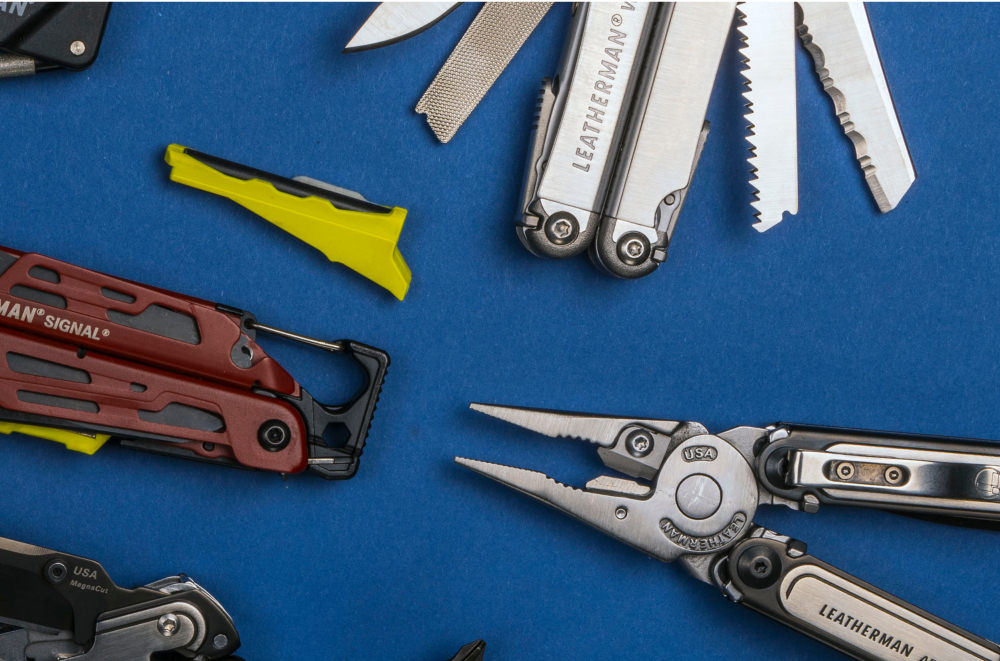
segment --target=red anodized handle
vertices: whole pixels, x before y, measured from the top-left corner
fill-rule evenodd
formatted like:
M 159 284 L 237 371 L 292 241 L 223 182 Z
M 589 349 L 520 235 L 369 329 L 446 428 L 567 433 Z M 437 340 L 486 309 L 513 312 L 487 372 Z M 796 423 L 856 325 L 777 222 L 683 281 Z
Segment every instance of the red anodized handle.
M 43 256 L 0 247 L 0 325 L 97 351 L 244 388 L 260 387 L 295 397 L 300 393 L 299 383 L 245 333 L 240 315 L 221 311 L 216 304 L 88 270 Z

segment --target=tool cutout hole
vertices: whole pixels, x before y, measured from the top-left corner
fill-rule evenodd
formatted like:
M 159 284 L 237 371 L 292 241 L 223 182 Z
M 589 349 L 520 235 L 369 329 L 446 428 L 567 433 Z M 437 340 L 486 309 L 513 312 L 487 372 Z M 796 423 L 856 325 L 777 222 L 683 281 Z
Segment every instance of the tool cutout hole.
M 322 439 L 326 447 L 331 448 L 339 448 L 344 447 L 351 437 L 350 429 L 343 423 L 339 422 L 335 422 L 327 425 L 323 432 Z
M 140 313 L 132 314 L 116 310 L 107 310 L 107 317 L 111 322 L 131 328 L 194 345 L 201 344 L 201 337 L 196 320 L 190 315 L 156 304 L 151 304 Z
M 175 402 L 173 402 L 158 411 L 140 409 L 137 414 L 142 421 L 171 426 L 208 432 L 221 432 L 225 430 L 224 420 L 217 414 L 203 409 Z
M 51 269 L 40 266 L 34 266 L 29 271 L 29 275 L 34 278 L 54 284 L 59 284 L 61 280 L 59 273 Z
M 86 370 L 80 369 L 18 353 L 8 352 L 6 357 L 8 365 L 13 372 L 64 381 L 87 384 L 91 383 L 91 376 Z
M 67 397 L 63 397 L 30 391 L 19 390 L 17 393 L 18 399 L 22 402 L 95 414 L 99 412 L 99 406 L 95 402 Z
M 23 285 L 16 285 L 10 289 L 10 294 L 16 297 L 28 300 L 50 307 L 65 309 L 67 308 L 67 300 L 62 296 Z
M 102 287 L 101 290 L 102 295 L 108 299 L 123 303 L 130 304 L 134 303 L 137 299 L 133 296 L 107 287 Z
M 256 341 L 261 342 L 265 351 L 292 373 L 303 388 L 319 401 L 329 404 L 338 404 L 354 400 L 368 386 L 368 377 L 363 367 L 356 362 L 347 352 L 334 352 L 322 351 L 308 345 L 268 338 L 259 334 Z

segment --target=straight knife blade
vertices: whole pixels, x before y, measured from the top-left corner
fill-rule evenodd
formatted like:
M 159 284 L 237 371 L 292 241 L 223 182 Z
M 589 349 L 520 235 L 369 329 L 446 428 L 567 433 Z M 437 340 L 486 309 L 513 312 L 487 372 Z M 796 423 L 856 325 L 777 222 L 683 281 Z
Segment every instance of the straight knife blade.
M 747 67 L 742 73 L 747 81 L 744 96 L 747 102 L 748 140 L 751 146 L 751 155 L 748 159 L 752 169 L 752 176 L 749 182 L 755 191 L 753 206 L 757 220 L 753 227 L 761 233 L 781 222 L 786 211 L 793 216 L 798 210 L 798 181 L 794 6 L 791 2 L 745 2 L 738 6 L 745 23 L 738 28 L 746 43 L 740 50 Z
M 812 57 L 824 88 L 833 100 L 836 114 L 846 134 L 850 138 L 869 187 L 881 212 L 888 212 L 897 206 L 915 180 L 916 175 L 891 96 L 874 39 L 865 7 L 861 2 L 843 3 L 798 3 L 796 13 L 799 34 L 803 44 Z
M 399 42 L 430 28 L 447 15 L 461 3 L 454 2 L 383 2 L 377 7 L 345 47 L 344 52 L 352 52 L 377 48 Z

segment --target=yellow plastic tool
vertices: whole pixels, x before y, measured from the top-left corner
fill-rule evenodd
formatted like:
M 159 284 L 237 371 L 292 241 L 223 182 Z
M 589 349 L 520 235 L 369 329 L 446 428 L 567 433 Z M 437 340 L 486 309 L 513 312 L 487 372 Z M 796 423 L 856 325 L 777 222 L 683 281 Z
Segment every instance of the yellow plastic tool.
M 355 193 L 309 179 L 288 179 L 173 144 L 166 149 L 165 160 L 171 167 L 170 178 L 174 181 L 228 198 L 319 250 L 331 260 L 345 265 L 388 290 L 400 300 L 404 298 L 411 280 L 411 272 L 396 245 L 408 211 L 398 207 L 389 208 L 371 203 Z
M 61 429 L 14 423 L 0 422 L 0 434 L 8 434 L 17 433 L 53 441 L 63 444 L 70 450 L 90 455 L 94 454 L 99 449 L 109 440 L 110 436 L 105 434 L 89 434 L 81 432 L 75 432 Z

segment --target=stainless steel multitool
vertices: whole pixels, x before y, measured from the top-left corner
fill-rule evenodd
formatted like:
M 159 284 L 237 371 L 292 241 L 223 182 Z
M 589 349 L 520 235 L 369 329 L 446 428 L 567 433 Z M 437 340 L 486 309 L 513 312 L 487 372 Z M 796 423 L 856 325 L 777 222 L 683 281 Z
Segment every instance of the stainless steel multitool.
M 590 481 L 583 490 L 567 486 L 539 472 L 458 457 L 455 462 L 548 504 L 666 563 L 676 560 L 698 579 L 718 587 L 729 599 L 760 612 L 857 659 L 892 660 L 901 658 L 949 661 L 1000 659 L 1000 646 L 961 629 L 807 554 L 805 544 L 753 523 L 758 505 L 781 505 L 814 513 L 821 503 L 864 506 L 953 519 L 989 521 L 1000 520 L 1000 447 L 975 441 L 785 424 L 763 427 L 740 426 L 715 435 L 696 422 L 602 416 L 475 404 L 473 409 L 551 437 L 570 437 L 594 443 L 604 464 L 635 479 L 602 476 Z
M 595 264 L 616 277 L 635 278 L 651 273 L 664 259 L 708 131 L 705 114 L 736 3 L 639 3 L 584 3 L 576 10 L 559 76 L 543 81 L 537 126 L 531 141 L 518 233 L 523 244 L 535 255 L 558 258 L 573 256 L 588 249 Z

